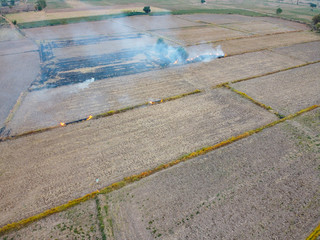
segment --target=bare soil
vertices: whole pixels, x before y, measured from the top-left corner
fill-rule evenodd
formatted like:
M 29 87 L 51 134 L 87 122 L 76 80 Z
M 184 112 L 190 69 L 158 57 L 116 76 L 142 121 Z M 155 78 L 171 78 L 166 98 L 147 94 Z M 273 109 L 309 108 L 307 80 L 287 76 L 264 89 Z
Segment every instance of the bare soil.
M 320 83 L 319 79 L 320 69 L 320 63 L 314 64 L 299 68 L 290 70 L 272 75 L 251 80 L 234 84 L 233 86 L 237 89 L 244 92 L 255 99 L 269 106 L 283 114 L 291 114 L 312 105 L 320 104 Z
M 1 174 L 0 179 L 4 187 L 1 192 L 1 199 L 0 208 L 3 209 L 0 218 L 1 225 L 24 218 L 29 217 L 46 209 L 61 204 L 119 180 L 126 176 L 138 173 L 174 159 L 180 156 L 205 146 L 212 145 L 232 136 L 276 120 L 275 116 L 245 99 L 225 89 L 216 89 L 203 94 L 198 94 L 162 104 L 134 110 L 121 114 L 101 119 L 68 126 L 47 132 L 0 143 Z M 100 179 L 99 183 L 95 182 L 96 177 Z

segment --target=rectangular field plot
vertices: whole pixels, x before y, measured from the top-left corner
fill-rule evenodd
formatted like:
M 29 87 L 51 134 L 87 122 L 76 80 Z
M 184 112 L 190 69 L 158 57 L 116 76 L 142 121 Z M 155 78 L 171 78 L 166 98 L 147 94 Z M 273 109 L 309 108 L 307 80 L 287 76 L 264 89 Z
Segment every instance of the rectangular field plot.
M 174 67 L 170 67 L 160 70 L 146 72 L 128 76 L 104 79 L 90 83 L 91 81 L 55 88 L 29 92 L 8 127 L 11 128 L 11 133 L 14 134 L 30 130 L 59 124 L 59 122 L 68 122 L 88 117 L 90 115 L 140 104 L 151 100 L 160 99 L 192 91 L 196 89 L 209 88 L 218 84 L 250 77 L 294 66 L 299 65 L 303 62 L 284 56 L 267 51 L 263 51 L 213 60 L 211 62 L 190 64 Z M 96 77 L 93 73 L 92 77 Z
M 285 33 L 276 35 L 260 36 L 247 38 L 239 39 L 224 41 L 220 43 L 223 48 L 228 55 L 239 54 L 247 52 L 284 46 L 289 46 L 295 44 L 309 42 L 313 41 L 320 40 L 320 36 L 316 34 L 312 33 L 300 32 L 294 32 L 290 33 Z
M 17 240 L 32 239 L 91 239 L 102 239 L 101 234 L 99 227 L 99 223 L 97 215 L 97 209 L 94 198 L 93 199 L 66 210 L 60 213 L 54 214 L 35 222 L 30 224 L 22 229 L 5 235 L 3 239 L 13 239 Z M 47 194 L 44 191 L 43 195 Z
M 57 59 L 74 58 L 89 58 L 95 55 L 101 55 L 105 54 L 118 52 L 124 50 L 142 48 L 146 48 L 146 46 L 151 46 L 155 44 L 157 39 L 144 34 L 124 34 L 116 36 L 111 37 L 105 36 L 101 36 L 82 38 L 77 39 L 67 40 L 54 41 L 51 43 L 53 48 L 52 51 L 53 56 Z
M 8 41 L 0 42 L 0 56 L 5 55 L 22 53 L 25 52 L 38 51 L 38 48 L 36 44 L 30 40 L 28 39 L 24 39 L 22 40 L 12 41 L 14 40 Z
M 87 22 L 70 24 L 46 27 L 35 28 L 25 29 L 23 30 L 29 38 L 39 40 L 66 39 L 92 36 L 121 34 L 125 33 L 126 34 L 136 32 L 136 29 L 131 28 L 117 23 L 111 20 L 103 20 L 105 21 Z
M 298 44 L 286 47 L 279 48 L 273 49 L 273 51 L 278 53 L 287 55 L 292 57 L 298 59 L 302 60 L 306 62 L 310 62 L 319 61 L 320 59 L 320 43 L 318 40 L 317 42 L 313 42 L 307 43 Z
M 0 222 L 1 227 L 7 223 L 31 216 L 48 208 L 62 204 L 108 185 L 123 178 L 146 170 L 175 159 L 190 152 L 206 146 L 215 144 L 230 137 L 261 126 L 277 119 L 274 115 L 255 105 L 238 95 L 225 89 L 216 89 L 203 94 L 197 94 L 161 104 L 133 110 L 108 117 L 67 126 L 50 131 L 0 143 L 0 161 L 2 192 Z M 100 179 L 97 184 L 96 178 Z
M 27 90 L 30 85 L 36 78 L 40 70 L 39 65 L 39 56 L 37 52 L 30 51 L 28 52 L 16 53 L 8 55 L 0 55 L 0 95 L 0 134 L 2 126 L 11 110 L 16 103 L 19 96 L 22 92 Z M 33 47 L 26 46 L 25 45 L 25 49 L 32 49 Z M 0 45 L 5 46 L 4 43 Z M 8 43 L 11 44 L 11 42 Z
M 226 24 L 230 23 L 247 22 L 251 22 L 256 21 L 256 18 L 245 16 L 237 15 L 215 14 L 194 14 L 190 15 L 182 15 L 179 17 L 190 21 L 199 22 L 209 23 L 216 24 Z
M 169 97 L 178 95 L 184 93 L 194 91 L 196 87 L 184 79 L 185 75 L 181 72 L 176 72 L 166 73 L 166 71 L 155 71 L 136 75 L 107 79 L 91 83 L 90 80 L 86 82 L 82 83 L 30 92 L 25 98 L 23 102 L 8 126 L 11 130 L 11 134 L 15 134 L 50 126 L 59 125 L 60 122 L 69 122 L 89 117 L 88 116 L 119 109 Z
M 105 204 L 110 210 L 110 217 L 113 221 L 113 227 L 115 239 L 152 239 L 159 236 L 163 239 L 265 239 L 272 237 L 282 239 L 305 239 L 312 230 L 317 226 L 319 217 L 318 205 L 320 198 L 318 192 L 320 181 L 318 168 L 319 160 L 316 145 L 304 135 L 301 136 L 302 142 L 310 147 L 306 150 L 296 137 L 297 132 L 295 128 L 286 123 L 279 125 L 202 156 L 176 166 L 135 183 L 118 191 L 108 194 L 108 199 Z M 320 111 L 309 120 L 318 121 Z
M 199 23 L 187 20 L 184 19 L 177 16 L 170 15 L 167 15 L 163 16 L 135 16 L 126 18 L 122 18 L 114 19 L 113 21 L 122 25 L 132 27 L 133 29 L 144 30 L 142 31 L 149 30 L 154 30 L 165 29 L 178 28 L 204 25 L 203 23 Z
M 156 31 L 156 33 L 172 40 L 172 41 L 176 41 L 181 43 L 185 45 L 190 45 L 210 42 L 221 41 L 229 39 L 236 38 L 250 35 L 245 33 L 224 28 L 211 26 L 206 26 L 208 27 L 187 28 L 167 30 Z
M 254 21 L 256 22 L 244 23 L 236 23 L 220 25 L 221 26 L 232 29 L 247 32 L 253 34 L 270 34 L 275 33 L 286 32 L 295 31 L 295 29 L 294 28 L 286 27 L 271 23 L 260 21 Z
M 305 108 L 316 104 L 320 104 L 320 83 L 319 79 L 320 71 L 320 63 L 310 65 L 263 77 L 243 82 L 237 83 L 233 85 L 236 89 L 246 93 L 253 98 L 271 107 L 282 114 L 291 114 Z

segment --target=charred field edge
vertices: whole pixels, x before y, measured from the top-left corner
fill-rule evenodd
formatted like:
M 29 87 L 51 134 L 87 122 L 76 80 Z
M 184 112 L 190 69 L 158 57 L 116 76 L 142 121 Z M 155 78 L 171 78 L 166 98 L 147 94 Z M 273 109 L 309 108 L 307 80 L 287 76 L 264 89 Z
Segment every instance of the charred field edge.
M 223 57 L 224 56 L 203 55 L 187 61 L 186 56 L 183 60 L 180 54 L 183 54 L 180 47 L 172 47 L 166 44 L 165 47 L 173 49 L 171 54 L 164 55 L 161 48 L 160 50 L 157 45 L 149 45 L 138 48 L 131 48 L 119 50 L 121 51 L 104 54 L 80 57 L 74 57 L 55 60 L 54 49 L 70 47 L 76 46 L 93 45 L 104 42 L 109 42 L 121 40 L 138 40 L 148 35 L 141 33 L 133 33 L 122 35 L 109 37 L 105 36 L 82 38 L 72 40 L 70 39 L 47 41 L 40 41 L 39 53 L 41 64 L 41 68 L 40 73 L 35 81 L 31 85 L 28 90 L 29 92 L 48 88 L 52 88 L 84 82 L 92 78 L 99 80 L 122 76 L 130 75 L 179 65 L 199 62 L 209 58 L 211 59 Z M 83 68 L 92 68 L 84 72 L 80 70 Z M 175 63 L 179 58 L 179 64 Z
M 144 107 L 150 105 L 154 105 L 163 103 L 175 100 L 191 95 L 197 94 L 203 92 L 202 90 L 196 89 L 194 91 L 162 99 L 153 101 L 146 102 L 138 105 L 130 106 L 120 109 L 116 110 L 112 110 L 92 116 L 64 123 L 61 124 L 64 126 L 58 125 L 49 127 L 30 131 L 15 135 L 11 136 L 7 136 L 0 138 L 0 142 L 17 139 L 23 137 L 48 131 L 73 124 L 74 124 L 86 121 L 91 120 L 107 117 L 117 114 L 123 113 L 137 108 Z M 0 137 L 1 133 L 5 130 L 5 127 L 4 127 L 0 129 Z
M 119 189 L 127 185 L 140 180 L 153 174 L 199 156 L 210 152 L 214 150 L 228 145 L 232 143 L 245 138 L 262 131 L 265 129 L 272 127 L 287 120 L 292 119 L 302 114 L 313 110 L 320 107 L 320 105 L 314 105 L 304 109 L 288 116 L 255 129 L 247 131 L 237 136 L 233 136 L 227 140 L 223 141 L 211 146 L 202 148 L 196 151 L 190 153 L 168 163 L 159 165 L 155 168 L 146 171 L 139 174 L 126 177 L 121 181 L 112 184 L 99 190 L 93 192 L 85 195 L 77 199 L 72 200 L 67 203 L 47 210 L 43 212 L 28 218 L 15 222 L 8 224 L 0 228 L 0 236 L 1 236 L 10 231 L 16 230 L 24 227 L 31 223 L 39 220 L 55 213 L 61 212 L 82 202 L 95 198 L 99 194 L 106 194 Z M 308 239 L 316 239 L 320 232 L 318 226 L 313 232 Z

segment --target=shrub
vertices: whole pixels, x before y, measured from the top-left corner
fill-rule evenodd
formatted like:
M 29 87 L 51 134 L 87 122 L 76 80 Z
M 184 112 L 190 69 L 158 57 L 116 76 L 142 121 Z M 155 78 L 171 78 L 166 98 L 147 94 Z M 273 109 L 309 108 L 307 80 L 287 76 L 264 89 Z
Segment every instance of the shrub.
M 320 22 L 320 14 L 316 15 L 312 18 L 312 22 L 314 26 L 315 25 Z
M 317 6 L 317 4 L 311 3 L 309 3 L 310 7 L 312 8 L 316 8 Z
M 39 11 L 43 10 L 47 5 L 46 2 L 46 0 L 37 0 L 35 4 L 35 9 Z
M 1 6 L 8 6 L 8 4 L 7 0 L 1 0 Z
M 280 8 L 279 7 L 276 11 L 277 16 L 278 15 L 282 13 L 282 9 Z
M 11 22 L 15 25 L 18 23 L 16 22 L 18 21 L 14 20 Z
M 150 6 L 145 6 L 143 9 L 143 11 L 147 14 L 151 12 L 151 10 Z

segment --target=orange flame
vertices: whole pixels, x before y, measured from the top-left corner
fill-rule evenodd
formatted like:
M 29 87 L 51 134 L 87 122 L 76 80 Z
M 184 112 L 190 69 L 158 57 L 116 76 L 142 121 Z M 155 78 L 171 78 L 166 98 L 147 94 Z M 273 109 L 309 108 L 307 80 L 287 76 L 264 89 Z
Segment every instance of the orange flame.
M 178 62 L 178 60 L 177 60 L 172 64 L 177 64 Z
M 93 118 L 93 116 L 91 114 L 86 120 L 88 121 L 89 120 Z
M 63 122 L 60 122 L 60 126 L 63 127 L 67 125 Z
M 151 101 L 148 103 L 153 104 L 156 102 Z

